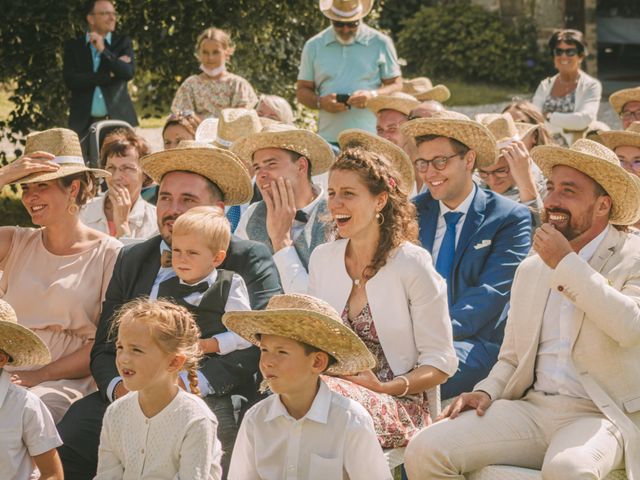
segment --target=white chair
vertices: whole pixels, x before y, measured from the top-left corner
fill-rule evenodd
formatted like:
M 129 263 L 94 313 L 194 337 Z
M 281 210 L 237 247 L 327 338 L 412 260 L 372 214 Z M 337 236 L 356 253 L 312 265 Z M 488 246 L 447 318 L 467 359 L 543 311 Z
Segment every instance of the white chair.
M 467 480 L 541 480 L 541 475 L 540 471 L 517 467 L 500 465 L 491 465 L 465 475 Z M 624 470 L 617 470 L 610 473 L 604 480 L 628 480 Z

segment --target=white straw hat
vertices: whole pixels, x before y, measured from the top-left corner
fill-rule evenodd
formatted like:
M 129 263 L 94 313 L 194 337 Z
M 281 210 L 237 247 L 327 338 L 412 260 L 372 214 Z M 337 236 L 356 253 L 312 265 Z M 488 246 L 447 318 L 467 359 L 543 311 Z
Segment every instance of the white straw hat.
M 375 114 L 383 110 L 394 110 L 402 113 L 407 116 L 408 116 L 413 109 L 421 103 L 414 97 L 405 93 L 399 92 L 395 92 L 389 95 L 380 95 L 370 99 L 367 102 L 366 107 Z
M 402 91 L 414 97 L 421 102 L 423 101 L 434 100 L 443 103 L 450 98 L 450 91 L 446 86 L 441 84 L 434 86 L 429 78 L 425 77 L 415 77 L 417 78 L 403 80 L 403 86 Z

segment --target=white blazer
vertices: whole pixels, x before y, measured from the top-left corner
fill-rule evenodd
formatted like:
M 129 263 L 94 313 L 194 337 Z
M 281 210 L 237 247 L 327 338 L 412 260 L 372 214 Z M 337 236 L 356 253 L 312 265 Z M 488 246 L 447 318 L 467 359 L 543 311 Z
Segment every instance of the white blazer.
M 437 368 L 450 376 L 456 372 L 458 361 L 453 345 L 452 330 L 448 309 L 446 283 L 434 269 L 430 254 L 426 250 L 406 241 L 390 254 L 386 264 L 370 279 L 364 284 L 371 312 L 380 343 L 394 375 L 404 374 L 421 365 L 429 365 Z M 324 300 L 334 307 L 339 313 L 344 310 L 353 285 L 345 266 L 345 253 L 349 239 L 341 239 L 316 247 L 311 256 L 309 266 L 309 294 Z
M 580 71 L 578 82 L 575 93 L 575 110 L 571 113 L 567 113 L 555 112 L 550 115 L 549 122 L 552 131 L 558 131 L 562 129 L 578 131 L 587 129 L 590 124 L 596 120 L 601 99 L 602 91 L 602 85 L 598 80 L 590 76 L 584 72 Z M 559 74 L 541 81 L 533 97 L 532 102 L 541 112 L 545 101 L 550 94 L 554 83 Z

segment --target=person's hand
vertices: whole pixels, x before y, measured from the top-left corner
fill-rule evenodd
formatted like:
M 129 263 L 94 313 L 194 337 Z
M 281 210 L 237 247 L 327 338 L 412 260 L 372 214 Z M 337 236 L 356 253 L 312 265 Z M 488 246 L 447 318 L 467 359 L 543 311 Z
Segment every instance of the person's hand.
M 104 37 L 96 32 L 90 32 L 89 35 L 89 41 L 96 49 L 99 53 L 102 53 L 105 48 Z
M 124 385 L 124 381 L 120 381 L 116 386 L 113 391 L 113 394 L 114 400 L 118 399 L 122 397 L 128 393 L 128 391 Z
M 332 113 L 339 113 L 344 112 L 348 110 L 348 106 L 336 100 L 337 97 L 335 93 L 325 95 L 319 97 L 320 105 L 320 109 Z
M 462 412 L 469 410 L 476 410 L 477 416 L 483 416 L 492 403 L 491 399 L 487 393 L 482 391 L 473 391 L 475 392 L 463 393 L 454 399 L 442 412 L 437 418 L 436 421 L 446 418 L 454 419 Z
M 536 229 L 533 240 L 533 247 L 540 257 L 550 268 L 555 269 L 556 267 L 565 256 L 573 252 L 573 249 L 565 236 L 549 223 L 545 223 L 540 228 Z
M 33 370 L 25 371 L 15 371 L 11 372 L 11 379 L 12 383 L 23 386 L 28 388 L 33 387 L 47 381 L 47 377 L 43 368 Z
M 126 63 L 131 63 L 132 60 L 130 56 L 126 55 L 121 55 L 123 56 L 118 57 L 118 59 Z
M 537 191 L 531 168 L 532 164 L 532 160 L 526 147 L 522 141 L 518 140 L 512 142 L 501 150 L 501 154 L 508 164 L 510 172 L 521 193 L 521 201 L 526 201 L 535 199 L 537 195 Z
M 51 161 L 56 157 L 49 153 L 38 151 L 21 158 L 1 168 L 0 169 L 0 189 L 4 186 L 19 180 L 31 174 L 41 172 L 53 172 L 58 170 L 61 166 Z
M 280 177 L 276 182 L 271 181 L 270 189 L 262 192 L 267 209 L 266 227 L 274 252 L 274 253 L 284 248 L 293 244 L 290 231 L 296 214 L 295 198 L 292 185 L 290 180 Z
M 219 341 L 215 338 L 208 338 L 206 339 L 199 339 L 199 345 L 200 349 L 203 354 L 212 354 L 220 352 Z
M 372 391 L 382 393 L 384 389 L 383 384 L 373 372 L 372 370 L 366 370 L 355 375 L 347 376 L 340 376 L 343 378 L 354 383 L 364 387 Z
M 128 219 L 132 206 L 131 198 L 128 190 L 124 187 L 115 184 L 111 184 L 109 190 L 109 197 L 112 207 L 113 219 L 116 229 L 116 237 L 130 236 L 131 233 L 129 228 Z
M 372 91 L 367 90 L 358 90 L 352 94 L 349 99 L 347 103 L 353 107 L 358 108 L 365 108 L 368 100 L 373 97 Z

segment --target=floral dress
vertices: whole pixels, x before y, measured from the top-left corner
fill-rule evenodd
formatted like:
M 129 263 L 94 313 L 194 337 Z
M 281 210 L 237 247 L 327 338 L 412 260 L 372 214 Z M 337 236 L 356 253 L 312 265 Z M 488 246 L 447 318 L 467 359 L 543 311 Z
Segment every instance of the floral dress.
M 358 402 L 364 406 L 372 417 L 378 438 L 383 448 L 398 448 L 406 446 L 410 439 L 419 431 L 430 424 L 429 409 L 426 392 L 420 394 L 397 397 L 372 391 L 364 387 L 340 378 L 323 376 L 323 379 L 329 387 L 333 391 Z M 380 344 L 368 303 L 354 320 L 349 319 L 347 305 L 342 315 L 343 322 L 359 336 L 377 360 L 377 366 L 373 371 L 381 382 L 387 382 L 392 380 L 394 376 Z
M 557 97 L 550 94 L 546 99 L 543 105 L 543 113 L 546 117 L 547 114 L 556 112 L 563 113 L 571 113 L 575 111 L 575 90 L 563 96 Z M 566 146 L 568 147 L 567 142 L 560 132 L 553 135 L 553 137 L 555 142 L 559 145 Z

